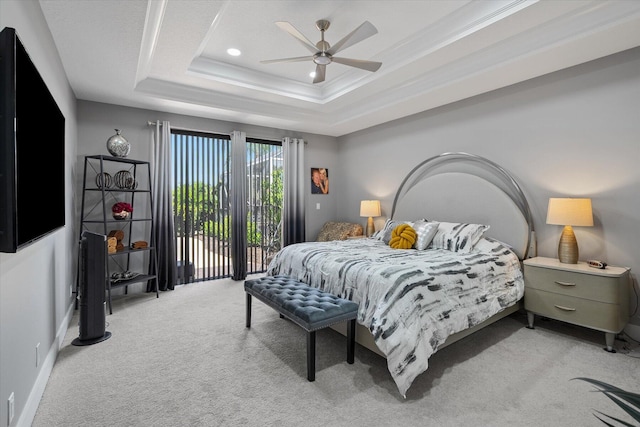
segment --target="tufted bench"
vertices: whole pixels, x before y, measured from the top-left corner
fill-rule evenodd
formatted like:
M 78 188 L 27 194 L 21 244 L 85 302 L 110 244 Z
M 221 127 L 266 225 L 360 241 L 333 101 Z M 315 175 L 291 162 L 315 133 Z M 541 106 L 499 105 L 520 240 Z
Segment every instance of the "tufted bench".
M 347 334 L 347 362 L 351 365 L 354 361 L 355 337 L 355 320 L 357 316 L 358 304 L 311 287 L 289 276 L 277 275 L 244 281 L 244 286 L 247 294 L 246 305 L 246 327 L 250 329 L 251 319 L 251 308 L 252 296 L 273 308 L 280 313 L 280 317 L 286 317 L 307 331 L 307 375 L 308 381 L 315 381 L 315 353 L 316 331 L 339 322 L 348 321 Z

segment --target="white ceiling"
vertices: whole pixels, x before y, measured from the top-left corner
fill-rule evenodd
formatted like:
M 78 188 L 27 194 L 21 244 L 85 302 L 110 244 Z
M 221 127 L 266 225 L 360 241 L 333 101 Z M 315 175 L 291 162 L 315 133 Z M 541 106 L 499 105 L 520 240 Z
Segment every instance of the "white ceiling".
M 94 101 L 305 132 L 339 136 L 505 86 L 640 45 L 640 1 L 568 0 L 504 0 L 324 1 L 297 0 L 279 1 L 255 0 L 39 0 L 63 62 L 69 81 L 78 99 Z M 316 66 L 310 61 L 261 65 L 260 60 L 310 55 L 298 40 L 275 25 L 275 21 L 288 21 L 315 44 L 321 37 L 314 23 L 321 18 L 332 22 L 324 37 L 332 45 L 367 20 L 373 24 L 379 33 L 340 52 L 335 56 L 383 62 L 382 67 L 374 73 L 336 63 L 328 64 L 325 82 L 314 85 L 309 74 Z M 242 56 L 232 57 L 225 52 L 230 46 L 242 50 Z

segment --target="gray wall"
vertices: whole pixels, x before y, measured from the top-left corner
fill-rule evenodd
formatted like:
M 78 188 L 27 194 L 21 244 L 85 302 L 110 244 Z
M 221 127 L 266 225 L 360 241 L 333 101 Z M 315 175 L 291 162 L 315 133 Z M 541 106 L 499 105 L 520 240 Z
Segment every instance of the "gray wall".
M 119 127 L 133 145 L 130 157 L 148 160 L 150 133 L 147 120 L 170 120 L 175 127 L 224 133 L 239 129 L 251 137 L 273 139 L 294 135 L 308 140 L 306 167 L 328 167 L 331 185 L 330 195 L 309 195 L 307 202 L 308 213 L 307 238 L 312 241 L 324 222 L 335 219 L 365 223 L 358 215 L 359 199 L 378 198 L 383 201 L 383 215 L 389 212 L 393 195 L 405 173 L 421 160 L 448 151 L 466 151 L 487 157 L 508 169 L 516 176 L 530 200 L 536 223 L 540 256 L 555 256 L 560 227 L 545 225 L 547 198 L 557 196 L 584 196 L 593 198 L 595 227 L 576 229 L 582 258 L 601 258 L 612 264 L 631 267 L 634 280 L 640 270 L 639 222 L 640 218 L 640 138 L 640 48 L 421 114 L 339 138 L 292 132 L 88 102 L 76 103 L 37 1 L 1 0 L 0 5 L 0 25 L 15 27 L 66 118 L 67 226 L 15 254 L 0 254 L 0 425 L 7 425 L 7 400 L 14 391 L 16 414 L 12 425 L 26 425 L 32 420 L 74 309 L 70 291 L 75 284 L 78 213 L 84 155 L 107 154 L 105 140 Z M 40 343 L 37 364 L 35 347 Z M 640 326 L 638 315 L 632 321 Z
M 146 125 L 148 120 L 170 120 L 173 126 L 189 129 L 225 133 L 237 130 L 246 132 L 249 137 L 280 140 L 284 136 L 301 137 L 308 141 L 306 156 L 308 165 L 327 167 L 331 174 L 337 167 L 337 147 L 335 138 L 177 115 L 76 100 L 69 86 L 55 46 L 37 1 L 22 1 L 1 0 L 0 5 L 0 25 L 16 28 L 22 41 L 57 101 L 66 119 L 66 151 L 67 188 L 66 227 L 34 243 L 15 254 L 0 254 L 0 425 L 8 425 L 8 398 L 13 391 L 15 400 L 15 414 L 12 425 L 28 425 L 32 420 L 74 311 L 74 301 L 70 292 L 75 288 L 78 229 L 84 156 L 94 154 L 107 154 L 106 141 L 118 127 L 133 145 L 129 158 L 148 160 L 151 128 Z M 309 207 L 313 202 L 314 210 L 309 209 L 307 233 L 314 238 L 324 221 L 335 218 L 337 210 L 337 191 L 325 196 L 308 196 Z M 314 198 L 322 200 L 321 209 L 316 211 Z M 36 347 L 39 343 L 39 355 L 36 367 Z M 38 146 L 34 144 L 34 156 Z
M 172 127 L 224 134 L 229 134 L 235 130 L 245 132 L 248 137 L 272 140 L 280 140 L 285 136 L 302 138 L 307 142 L 305 156 L 306 170 L 310 171 L 310 167 L 324 167 L 329 169 L 330 182 L 338 166 L 336 138 L 332 137 L 276 129 L 193 117 L 85 101 L 78 101 L 78 136 L 80 141 L 77 153 L 76 166 L 80 172 L 76 184 L 76 196 L 80 201 L 82 186 L 82 173 L 85 155 L 109 154 L 106 148 L 106 140 L 115 133 L 114 128 L 120 129 L 131 145 L 131 151 L 128 157 L 140 160 L 149 160 L 152 128 L 147 125 L 148 121 L 169 120 Z M 335 219 L 337 214 L 337 199 L 339 192 L 335 186 L 332 192 L 331 187 L 328 195 L 310 195 L 310 189 L 307 193 L 307 239 L 314 240 L 324 222 Z M 320 202 L 320 209 L 315 209 Z
M 557 246 L 562 226 L 545 225 L 547 204 L 550 197 L 592 197 L 595 226 L 575 228 L 582 260 L 594 258 L 604 260 L 610 264 L 630 267 L 637 291 L 630 302 L 631 310 L 635 310 L 638 290 L 637 278 L 640 269 L 640 97 L 640 48 L 631 50 L 443 107 L 339 138 L 339 175 L 338 216 L 357 221 L 357 201 L 369 198 L 380 198 L 384 215 L 389 215 L 395 192 L 407 172 L 422 160 L 446 152 L 463 151 L 489 158 L 511 172 L 520 183 L 530 202 L 537 232 L 539 256 L 557 257 Z M 640 339 L 636 327 L 627 329 L 635 339 Z M 640 318 L 637 313 L 632 322 L 640 326 Z M 384 217 L 376 220 L 377 227 L 384 223 Z
M 76 171 L 75 156 L 77 141 L 76 109 L 75 98 L 69 86 L 55 46 L 37 1 L 11 1 L 1 0 L 0 5 L 0 28 L 9 27 L 15 28 L 21 40 L 59 106 L 66 120 L 66 146 L 65 163 L 67 190 L 65 217 L 66 226 L 13 254 L 0 253 L 0 425 L 8 425 L 8 398 L 13 391 L 15 402 L 15 415 L 12 425 L 29 423 L 35 413 L 39 399 L 45 387 L 61 342 L 66 332 L 73 306 L 70 291 L 75 282 L 76 222 L 73 203 L 73 184 Z M 38 156 L 38 146 L 48 142 L 44 139 L 40 141 L 33 141 L 33 155 Z M 46 181 L 34 171 L 34 178 L 43 181 L 42 191 L 47 191 Z M 46 206 L 42 206 L 42 214 L 47 215 Z M 39 343 L 37 359 L 36 347 Z

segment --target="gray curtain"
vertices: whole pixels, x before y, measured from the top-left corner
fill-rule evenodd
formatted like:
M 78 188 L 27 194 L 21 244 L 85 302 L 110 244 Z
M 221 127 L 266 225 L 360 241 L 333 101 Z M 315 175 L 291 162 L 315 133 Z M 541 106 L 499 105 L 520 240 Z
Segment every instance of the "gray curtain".
M 152 195 L 153 207 L 152 238 L 151 244 L 156 248 L 157 261 L 154 272 L 158 278 L 159 289 L 163 291 L 168 290 L 173 290 L 177 281 L 177 267 L 171 181 L 172 160 L 171 155 L 171 130 L 169 121 L 157 122 L 151 146 Z M 155 291 L 152 286 L 150 282 L 147 287 L 147 291 Z
M 246 159 L 247 155 L 246 150 L 246 135 L 244 132 L 234 131 L 231 137 L 232 141 L 231 176 L 230 184 L 231 210 L 231 257 L 233 269 L 232 276 L 232 280 L 244 280 L 247 275 L 247 244 L 246 240 L 247 232 L 246 172 L 247 164 Z
M 307 184 L 308 175 L 305 170 L 304 154 L 305 150 L 305 143 L 304 139 L 284 137 L 282 142 L 284 157 L 284 196 L 282 220 L 283 224 L 282 232 L 283 246 L 291 244 L 305 241 L 305 189 L 309 188 Z

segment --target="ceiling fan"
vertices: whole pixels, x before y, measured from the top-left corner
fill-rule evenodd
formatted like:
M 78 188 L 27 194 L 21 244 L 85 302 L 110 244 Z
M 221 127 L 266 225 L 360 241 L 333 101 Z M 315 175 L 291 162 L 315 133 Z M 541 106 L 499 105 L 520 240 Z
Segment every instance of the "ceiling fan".
M 265 64 L 273 63 L 292 62 L 299 62 L 311 60 L 316 64 L 316 71 L 313 83 L 319 83 L 325 80 L 326 66 L 333 62 L 374 72 L 378 70 L 382 64 L 381 62 L 344 58 L 334 56 L 336 53 L 370 37 L 377 34 L 377 30 L 370 22 L 366 21 L 339 41 L 332 47 L 324 38 L 325 31 L 329 28 L 330 24 L 329 20 L 319 20 L 315 22 L 317 28 L 321 33 L 321 40 L 314 44 L 308 39 L 291 24 L 285 21 L 276 22 L 276 25 L 293 36 L 314 55 L 308 56 L 267 60 L 259 61 Z

